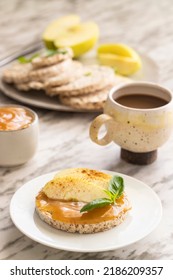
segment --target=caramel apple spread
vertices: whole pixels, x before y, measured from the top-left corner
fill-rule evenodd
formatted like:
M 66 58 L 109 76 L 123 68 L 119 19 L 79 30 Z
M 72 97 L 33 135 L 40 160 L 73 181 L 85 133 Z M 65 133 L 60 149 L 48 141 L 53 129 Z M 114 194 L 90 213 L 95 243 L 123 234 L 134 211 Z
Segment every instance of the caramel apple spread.
M 29 112 L 26 109 L 18 107 L 7 107 L 3 106 L 5 107 L 0 107 L 0 130 L 3 131 L 10 131 L 23 129 L 27 127 L 32 123 L 33 119 L 33 118 Z
M 128 198 L 124 190 L 122 177 L 116 177 L 117 182 L 112 181 L 113 188 L 109 192 L 109 186 L 113 177 L 109 175 L 99 171 L 82 168 L 74 168 L 61 171 L 50 181 L 42 188 L 36 197 L 36 210 L 38 214 L 43 221 L 56 228 L 70 232 L 89 233 L 97 232 L 106 230 L 118 225 L 125 219 L 127 213 L 131 208 Z M 116 200 L 114 201 L 115 196 L 117 196 Z M 117 193 L 115 192 L 117 187 Z
M 128 211 L 129 209 L 129 203 L 126 196 L 123 195 L 122 197 L 118 199 L 116 205 L 109 205 L 99 208 L 93 209 L 92 211 L 81 213 L 80 210 L 85 204 L 84 202 L 73 202 L 61 201 L 50 199 L 43 193 L 45 192 L 40 192 L 37 197 L 36 200 L 36 204 L 37 206 L 41 211 L 49 213 L 49 215 L 52 219 L 61 221 L 62 222 L 72 223 L 79 224 L 91 224 L 100 223 L 100 222 L 112 220 L 117 217 L 120 213 L 124 213 Z

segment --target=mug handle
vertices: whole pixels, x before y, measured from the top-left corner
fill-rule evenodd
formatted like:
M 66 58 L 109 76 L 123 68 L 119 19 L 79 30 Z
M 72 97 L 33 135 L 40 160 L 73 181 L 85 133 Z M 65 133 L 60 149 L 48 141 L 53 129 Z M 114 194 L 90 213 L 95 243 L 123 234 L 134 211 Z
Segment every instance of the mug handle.
M 109 144 L 112 140 L 112 135 L 107 129 L 107 132 L 103 138 L 99 139 L 98 137 L 99 131 L 102 125 L 109 123 L 111 121 L 113 121 L 113 118 L 110 116 L 106 114 L 102 114 L 100 115 L 94 119 L 95 120 L 91 123 L 90 130 L 90 136 L 91 140 L 99 145 L 103 145 L 102 146 Z

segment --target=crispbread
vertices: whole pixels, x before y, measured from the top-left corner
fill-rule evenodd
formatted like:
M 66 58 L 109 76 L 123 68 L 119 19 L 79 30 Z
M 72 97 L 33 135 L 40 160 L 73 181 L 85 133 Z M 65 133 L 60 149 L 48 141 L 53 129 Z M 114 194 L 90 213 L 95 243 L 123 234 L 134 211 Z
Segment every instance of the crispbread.
M 123 211 L 115 218 L 111 220 L 93 224 L 87 224 L 69 223 L 63 222 L 53 219 L 48 212 L 44 212 L 36 206 L 36 211 L 41 219 L 42 220 L 46 223 L 55 228 L 61 230 L 72 233 L 79 232 L 77 233 L 84 234 L 95 233 L 105 231 L 110 229 L 121 224 L 125 219 L 127 215 L 128 211 L 127 212 L 123 212 Z
M 31 63 L 23 64 L 16 63 L 12 65 L 11 66 L 10 68 L 6 68 L 3 72 L 2 79 L 7 83 L 25 83 L 29 81 L 30 80 L 29 76 L 29 72 L 32 70 L 32 66 Z
M 110 87 L 107 87 L 98 91 L 96 91 L 92 93 L 84 95 L 78 96 L 69 97 L 65 96 L 60 96 L 59 99 L 62 104 L 69 106 L 73 108 L 79 109 L 94 110 L 99 110 L 103 109 L 104 105 L 108 95 L 109 91 L 112 86 L 108 86 Z
M 84 68 L 81 63 L 77 61 L 72 61 L 71 65 L 68 68 L 65 72 L 60 73 L 60 74 L 50 78 L 46 79 L 44 86 L 45 89 L 49 89 L 50 88 L 59 86 L 67 84 L 71 82 L 83 74 L 85 70 L 85 66 Z
M 94 92 L 89 94 L 76 96 L 69 97 L 65 96 L 59 96 L 59 99 L 62 104 L 69 106 L 73 108 L 79 109 L 94 110 L 99 110 L 103 109 L 105 103 L 107 99 L 108 94 L 110 90 L 113 86 L 120 84 L 118 83 L 130 82 L 131 80 L 127 78 L 123 77 L 117 75 L 111 83 L 110 85 L 105 88 Z
M 46 89 L 46 93 L 51 96 L 61 95 L 68 96 L 75 96 L 88 94 L 104 88 L 110 84 L 114 78 L 115 77 L 113 69 L 109 68 L 110 67 L 100 66 L 95 65 L 93 66 L 88 66 L 87 69 L 86 73 L 85 73 L 80 77 L 74 81 L 66 85 L 65 85 L 58 87 L 52 87 L 48 89 Z
M 34 81 L 30 81 L 32 82 L 24 83 L 19 83 L 15 84 L 16 88 L 22 91 L 29 91 L 30 89 L 41 90 L 44 88 L 44 84 L 42 82 Z
M 57 50 L 60 53 L 56 53 L 53 55 L 49 56 L 43 53 L 43 55 L 36 57 L 32 60 L 32 64 L 33 68 L 40 68 L 49 66 L 54 65 L 60 62 L 68 59 L 73 57 L 73 52 L 71 48 L 61 48 Z
M 29 72 L 29 80 L 32 81 L 45 81 L 45 78 L 52 77 L 57 75 L 61 73 L 63 72 L 61 71 L 66 71 L 70 65 L 71 65 L 72 61 L 71 59 L 67 59 L 57 64 L 47 67 L 46 67 L 35 69 Z

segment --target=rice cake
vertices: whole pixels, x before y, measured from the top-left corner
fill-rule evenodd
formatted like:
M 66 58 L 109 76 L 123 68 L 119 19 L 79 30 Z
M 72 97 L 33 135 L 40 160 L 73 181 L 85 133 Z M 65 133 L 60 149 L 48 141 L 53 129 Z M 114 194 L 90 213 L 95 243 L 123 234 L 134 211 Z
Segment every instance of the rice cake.
M 36 57 L 32 60 L 32 64 L 33 68 L 39 68 L 46 67 L 57 64 L 58 63 L 73 57 L 73 52 L 71 48 L 61 48 L 56 51 L 59 52 L 49 56 L 43 53 L 43 54 L 38 57 Z
M 80 77 L 74 81 L 66 85 L 61 86 L 57 87 L 51 87 L 46 89 L 46 93 L 50 96 L 62 95 L 65 96 L 74 96 L 83 95 L 97 91 L 104 88 L 110 84 L 111 84 L 115 76 L 113 69 L 109 68 L 110 67 L 100 66 L 95 65 L 93 66 L 89 66 L 87 67 L 87 71 Z

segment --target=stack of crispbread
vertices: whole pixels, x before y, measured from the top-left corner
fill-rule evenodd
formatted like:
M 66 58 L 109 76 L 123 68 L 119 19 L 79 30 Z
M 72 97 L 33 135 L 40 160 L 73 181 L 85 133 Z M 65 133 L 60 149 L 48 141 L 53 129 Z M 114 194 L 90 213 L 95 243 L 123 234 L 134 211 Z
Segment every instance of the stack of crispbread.
M 60 102 L 63 104 L 77 109 L 96 110 L 102 109 L 107 98 L 108 93 L 111 87 L 123 82 L 129 81 L 131 80 L 114 74 L 114 70 L 108 67 L 96 65 L 86 66 L 80 62 L 72 59 L 73 55 L 72 50 L 69 48 L 59 49 L 58 52 L 50 56 L 42 54 L 38 57 L 33 58 L 32 61 L 25 64 L 17 63 L 13 64 L 10 68 L 5 69 L 3 73 L 3 79 L 5 82 L 14 84 L 16 88 L 22 91 L 28 91 L 32 89 L 39 90 L 44 90 L 47 95 L 53 97 L 59 97 Z

